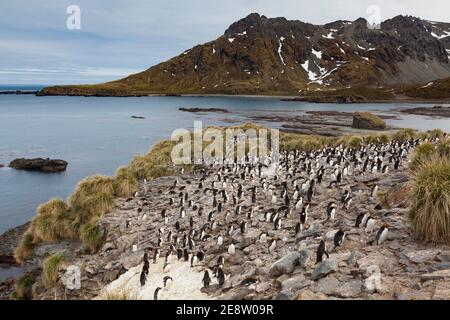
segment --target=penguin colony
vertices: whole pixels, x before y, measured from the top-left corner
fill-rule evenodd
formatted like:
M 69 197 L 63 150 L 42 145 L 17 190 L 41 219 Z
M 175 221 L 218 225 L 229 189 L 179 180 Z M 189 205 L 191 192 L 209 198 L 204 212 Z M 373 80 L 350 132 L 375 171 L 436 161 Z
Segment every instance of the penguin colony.
M 126 200 L 138 204 L 138 219 L 134 221 L 127 220 L 125 227 L 131 229 L 130 224 L 150 229 L 147 238 L 139 242 L 139 249 L 143 251 L 142 270 L 140 274 L 140 284 L 144 288 L 148 274 L 159 259 L 164 259 L 163 273 L 167 274 L 154 292 L 154 300 L 159 299 L 161 290 L 177 280 L 170 277 L 171 262 L 175 259 L 188 264 L 198 272 L 203 272 L 202 291 L 208 292 L 209 286 L 222 287 L 229 276 L 227 263 L 244 245 L 247 234 L 257 234 L 255 245 L 261 247 L 261 251 L 273 256 L 273 263 L 277 258 L 278 244 L 291 240 L 297 244 L 302 238 L 302 234 L 314 223 L 321 223 L 325 230 L 337 230 L 331 238 L 325 237 L 326 231 L 312 238 L 317 245 L 315 263 L 319 263 L 329 258 L 331 252 L 337 252 L 346 242 L 346 236 L 350 234 L 358 236 L 365 245 L 381 246 L 387 241 L 390 228 L 376 212 L 377 206 L 362 208 L 355 202 L 362 193 L 376 200 L 378 189 L 376 181 L 389 172 L 397 170 L 406 165 L 407 156 L 421 140 L 409 140 L 365 145 L 358 148 L 329 147 L 309 152 L 298 151 L 282 152 L 276 170 L 269 170 L 272 165 L 270 157 L 250 162 L 248 157 L 239 161 L 227 161 L 223 164 L 215 163 L 196 169 L 192 175 L 181 175 L 165 179 L 168 183 L 150 187 L 150 183 L 145 181 L 133 198 Z M 160 205 L 156 208 L 150 204 L 157 193 Z M 352 221 L 342 218 L 344 213 L 353 217 Z

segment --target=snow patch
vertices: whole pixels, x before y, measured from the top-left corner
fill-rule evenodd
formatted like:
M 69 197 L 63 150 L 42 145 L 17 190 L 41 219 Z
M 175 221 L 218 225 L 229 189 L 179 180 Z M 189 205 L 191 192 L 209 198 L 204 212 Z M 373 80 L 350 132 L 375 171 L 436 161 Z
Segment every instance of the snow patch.
M 433 32 L 431 32 L 431 35 L 436 38 L 439 39 L 440 39 L 450 36 L 450 31 L 439 30 L 444 34 L 440 35 L 440 36 Z
M 322 58 L 322 53 L 321 51 L 317 51 L 313 49 L 315 48 L 312 48 L 312 54 L 314 54 L 320 61 Z
M 283 43 L 282 43 L 285 38 L 284 37 L 280 37 L 279 39 L 279 43 L 278 52 L 280 59 L 284 66 L 286 66 L 286 63 L 285 63 L 281 53 L 282 53 L 282 49 Z
M 228 38 L 228 40 L 230 43 L 234 43 L 232 42 L 236 39 L 234 38 Z
M 330 32 L 330 33 L 326 35 L 322 35 L 323 38 L 330 39 L 334 39 L 333 35 L 332 37 L 333 32 Z
M 426 88 L 434 84 L 432 83 L 434 82 L 430 82 L 428 83 L 424 86 L 420 87 L 421 88 Z

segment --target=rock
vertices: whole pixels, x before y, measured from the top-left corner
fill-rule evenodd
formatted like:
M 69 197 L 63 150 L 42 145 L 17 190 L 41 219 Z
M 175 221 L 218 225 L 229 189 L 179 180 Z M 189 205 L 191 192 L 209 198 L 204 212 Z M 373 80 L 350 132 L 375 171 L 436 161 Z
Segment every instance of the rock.
M 281 292 L 273 299 L 278 300 L 290 300 L 292 298 L 292 294 L 288 292 Z
M 431 249 L 429 250 L 423 250 L 410 252 L 405 254 L 408 258 L 410 260 L 415 263 L 423 263 L 427 261 L 432 260 L 439 254 L 439 250 Z
M 297 252 L 293 252 L 273 263 L 269 270 L 269 273 L 272 277 L 276 277 L 283 274 L 289 274 L 293 272 L 298 263 L 300 258 L 300 254 Z
M 256 291 L 257 293 L 261 293 L 266 291 L 270 289 L 272 285 L 271 282 L 265 282 L 261 283 L 258 283 L 256 286 Z
M 432 298 L 434 299 L 443 300 L 448 300 L 450 296 L 450 283 L 448 282 L 444 282 L 446 283 L 439 283 L 436 287 Z
M 295 298 L 298 300 L 324 300 L 328 299 L 327 295 L 324 294 L 319 292 L 314 292 L 310 290 L 304 290 Z
M 352 127 L 355 128 L 363 129 L 376 130 L 383 130 L 387 127 L 385 122 L 379 117 L 375 115 L 368 112 L 356 112 L 353 117 L 353 122 Z
M 311 277 L 312 280 L 317 280 L 331 273 L 336 271 L 338 267 L 337 262 L 333 260 L 325 260 L 317 266 L 315 270 L 312 272 Z
M 377 252 L 372 252 L 366 256 L 356 261 L 361 271 L 365 272 L 369 266 L 376 265 L 381 269 L 386 270 L 392 270 L 395 266 L 396 264 L 394 260 L 381 252 L 375 251 Z
M 179 111 L 190 112 L 196 113 L 197 112 L 207 112 L 224 113 L 231 113 L 228 110 L 219 108 L 197 108 L 199 107 L 193 108 L 187 108 L 181 107 L 183 108 L 179 108 Z
M 313 287 L 312 290 L 315 292 L 324 293 L 322 294 L 330 295 L 337 289 L 340 283 L 335 277 L 331 276 L 328 277 L 324 278 L 323 278 L 316 282 Z
M 308 229 L 302 232 L 298 235 L 297 236 L 296 240 L 298 242 L 309 237 L 320 235 L 322 231 L 322 225 L 319 223 L 313 223 Z
M 335 291 L 334 293 L 338 296 L 342 297 L 343 298 L 354 298 L 360 295 L 362 291 L 362 282 L 359 280 L 353 280 L 341 284 Z
M 434 258 L 438 261 L 441 262 L 450 262 L 450 251 L 444 251 L 440 253 Z
M 52 173 L 61 172 L 66 170 L 68 164 L 66 161 L 57 159 L 53 160 L 48 158 L 46 159 L 41 158 L 29 159 L 20 158 L 12 161 L 9 165 L 9 167 L 19 170 L 36 171 L 40 171 L 48 173 Z
M 412 291 L 410 292 L 403 292 L 395 294 L 396 299 L 399 300 L 427 300 L 431 299 L 431 293 L 419 291 Z
M 303 274 L 299 274 L 299 275 L 293 277 L 285 280 L 281 282 L 281 287 L 282 291 L 296 291 L 302 289 L 311 285 L 311 281 L 306 279 L 304 275 Z
M 437 280 L 450 279 L 450 269 L 446 269 L 448 270 L 440 270 L 433 272 L 420 275 L 418 276 L 420 277 L 422 281 L 433 280 Z
M 272 277 L 276 277 L 283 274 L 288 274 L 292 273 L 297 265 L 300 265 L 301 267 L 305 267 L 309 260 L 310 254 L 308 250 L 302 250 L 298 252 L 293 252 L 285 256 L 274 263 L 269 269 L 269 273 Z

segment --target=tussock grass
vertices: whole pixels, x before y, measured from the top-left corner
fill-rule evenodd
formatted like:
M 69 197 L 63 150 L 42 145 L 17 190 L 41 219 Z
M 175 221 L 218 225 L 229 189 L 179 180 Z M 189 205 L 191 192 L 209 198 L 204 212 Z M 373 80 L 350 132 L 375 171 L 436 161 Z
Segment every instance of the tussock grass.
M 437 144 L 437 148 L 436 150 L 440 157 L 450 159 L 450 138 L 448 138 L 446 139 L 441 141 Z
M 113 182 L 114 186 L 114 192 L 116 196 L 123 198 L 131 197 L 135 193 L 137 189 L 137 180 L 128 167 L 121 167 L 116 171 L 116 175 Z
M 427 135 L 431 138 L 433 139 L 436 138 L 441 138 L 446 134 L 440 129 L 435 129 L 427 131 Z
M 425 142 L 417 146 L 414 153 L 412 160 L 409 167 L 413 171 L 417 170 L 417 169 L 421 164 L 426 162 L 430 160 L 432 157 L 436 155 L 436 148 L 435 144 L 429 142 Z
M 450 160 L 438 157 L 434 157 L 428 161 L 421 163 L 413 173 L 412 204 L 410 212 L 410 216 L 414 233 L 419 239 L 436 243 L 439 242 L 450 242 Z
M 16 248 L 14 252 L 14 257 L 18 263 L 24 263 L 26 258 L 31 255 L 35 247 L 34 237 L 32 233 L 28 230 L 22 237 L 22 238 L 19 244 Z
M 396 131 L 391 137 L 394 140 L 402 141 L 407 140 L 414 139 L 416 136 L 416 131 L 412 129 L 406 128 L 408 129 L 404 129 Z
M 43 267 L 42 280 L 44 285 L 48 288 L 50 288 L 54 286 L 58 279 L 58 275 L 59 269 L 62 263 L 64 262 L 65 258 L 65 254 L 61 252 L 62 253 L 56 253 L 48 257 L 43 263 Z
M 30 274 L 26 274 L 16 281 L 15 285 L 15 289 L 12 295 L 13 300 L 14 299 L 20 299 L 24 300 L 31 299 L 33 295 L 32 291 L 32 287 L 35 281 L 36 280 L 34 276 Z
M 91 221 L 81 226 L 80 231 L 80 235 L 81 239 L 85 245 L 88 249 L 90 253 L 94 253 L 98 251 L 104 240 L 104 235 L 99 225 L 99 218 L 93 218 Z
M 69 209 L 66 203 L 61 199 L 55 198 L 38 207 L 36 216 L 31 223 L 30 230 L 32 231 L 35 241 L 44 241 L 53 242 L 66 234 L 67 225 L 66 221 L 69 215 Z

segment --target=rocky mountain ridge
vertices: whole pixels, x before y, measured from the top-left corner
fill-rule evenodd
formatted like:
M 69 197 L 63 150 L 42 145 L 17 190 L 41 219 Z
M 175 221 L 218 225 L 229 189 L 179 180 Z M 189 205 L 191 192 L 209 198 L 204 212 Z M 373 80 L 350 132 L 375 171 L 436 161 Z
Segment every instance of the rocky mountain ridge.
M 360 86 L 375 88 L 390 88 L 394 86 L 423 86 L 434 80 L 450 78 L 450 23 L 433 22 L 409 16 L 398 16 L 382 22 L 379 29 L 369 28 L 367 21 L 362 18 L 352 21 L 337 21 L 323 25 L 316 25 L 283 18 L 269 18 L 253 13 L 234 23 L 216 40 L 196 46 L 169 60 L 156 65 L 147 70 L 116 81 L 98 85 L 64 86 L 45 88 L 40 95 L 82 95 L 115 96 L 161 94 L 237 94 L 302 95 L 309 92 L 352 88 Z

